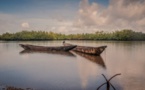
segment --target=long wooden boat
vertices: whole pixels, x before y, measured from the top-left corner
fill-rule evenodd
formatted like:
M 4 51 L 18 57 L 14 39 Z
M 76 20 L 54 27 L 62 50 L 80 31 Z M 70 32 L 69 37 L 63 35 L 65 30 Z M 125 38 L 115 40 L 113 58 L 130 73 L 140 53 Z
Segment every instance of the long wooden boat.
M 68 51 L 76 47 L 76 45 L 62 46 L 51 47 L 43 46 L 30 45 L 26 44 L 19 44 L 20 46 L 26 50 L 30 50 L 39 51 Z
M 107 46 L 91 47 L 87 46 L 78 46 L 75 48 L 71 50 L 75 51 L 88 54 L 93 55 L 97 55 L 98 56 L 104 51 Z M 71 44 L 63 42 L 64 47 L 65 46 L 70 46 L 74 44 Z

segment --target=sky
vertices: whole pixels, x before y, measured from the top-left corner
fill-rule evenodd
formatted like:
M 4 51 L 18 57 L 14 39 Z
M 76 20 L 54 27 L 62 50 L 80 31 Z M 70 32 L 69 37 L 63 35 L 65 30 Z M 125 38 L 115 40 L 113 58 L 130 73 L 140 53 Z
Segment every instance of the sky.
M 28 31 L 34 30 L 39 31 L 37 30 L 47 31 L 51 31 L 59 33 L 69 34 L 78 33 L 93 33 L 97 31 L 101 31 L 110 32 L 117 30 L 127 29 L 131 29 L 135 31 L 141 32 L 145 32 L 145 0 L 0 0 L 0 34 L 7 32 L 13 33 L 15 32 L 19 32 L 23 30 L 30 30 Z

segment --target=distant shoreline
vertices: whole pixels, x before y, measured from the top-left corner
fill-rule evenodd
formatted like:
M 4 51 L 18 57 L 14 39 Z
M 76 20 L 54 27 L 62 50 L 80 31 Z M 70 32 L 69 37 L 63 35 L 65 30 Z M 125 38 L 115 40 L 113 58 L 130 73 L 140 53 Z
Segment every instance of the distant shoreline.
M 65 39 L 66 42 L 67 41 L 145 41 L 145 40 L 84 40 L 84 39 L 82 40 L 78 39 L 80 40 L 76 39 L 77 40 L 73 39 L 74 40 L 70 39 L 72 40 Z M 41 41 L 39 42 L 44 41 L 64 41 L 64 40 L 0 40 L 1 41 L 25 41 L 23 42 L 28 41 L 33 41 L 31 42 L 36 41 Z
M 1 35 L 0 36 L 0 40 L 3 41 L 43 41 L 60 40 L 88 40 L 88 41 L 90 40 L 97 41 L 95 40 L 100 41 L 145 41 L 145 33 L 140 32 L 136 32 L 132 30 L 124 29 L 126 30 L 122 30 L 109 33 L 110 32 L 98 31 L 93 33 L 89 33 L 75 34 L 67 34 L 69 35 L 64 34 L 51 32 L 39 31 L 24 31 L 13 33 L 7 33 L 9 32 L 4 33 Z

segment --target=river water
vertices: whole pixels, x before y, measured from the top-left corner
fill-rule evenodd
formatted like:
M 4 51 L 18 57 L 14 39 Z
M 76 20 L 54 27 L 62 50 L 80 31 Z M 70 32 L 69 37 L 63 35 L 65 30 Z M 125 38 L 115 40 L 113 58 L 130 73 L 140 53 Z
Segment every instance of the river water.
M 70 52 L 67 53 L 63 52 L 54 53 L 48 52 L 32 52 L 24 51 L 18 44 L 29 44 L 45 46 L 62 46 L 62 41 L 27 41 L 23 42 L 9 41 L 0 41 L 0 85 L 5 85 L 18 87 L 25 88 L 33 88 L 39 90 L 95 90 L 102 84 L 106 82 L 102 74 L 103 74 L 109 79 L 116 74 L 121 73 L 121 75 L 115 77 L 109 82 L 118 90 L 145 90 L 145 74 L 144 76 L 145 70 L 145 41 L 125 41 L 127 42 L 121 41 L 65 41 L 74 44 L 88 46 L 96 46 L 107 45 L 107 47 L 103 53 L 99 56 L 92 56 L 80 53 Z M 105 85 L 98 90 L 106 90 L 106 85 Z M 111 87 L 110 90 L 114 90 Z

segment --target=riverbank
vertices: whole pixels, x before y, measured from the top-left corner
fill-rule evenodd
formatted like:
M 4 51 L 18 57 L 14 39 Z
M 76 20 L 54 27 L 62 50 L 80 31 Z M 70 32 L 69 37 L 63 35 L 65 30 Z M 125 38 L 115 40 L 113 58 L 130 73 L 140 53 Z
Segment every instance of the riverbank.
M 145 33 L 141 32 L 136 32 L 132 30 L 124 29 L 126 30 L 122 30 L 113 32 L 108 32 L 100 31 L 92 33 L 88 33 L 76 34 L 70 34 L 66 35 L 66 34 L 50 32 L 40 31 L 24 31 L 13 33 L 9 33 L 7 32 L 1 35 L 0 36 L 0 40 L 9 41 L 41 41 L 58 40 L 97 40 L 112 41 L 112 40 L 115 41 L 145 41 Z

